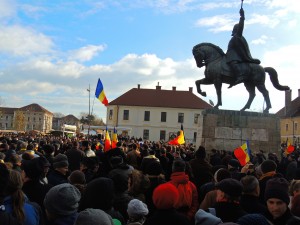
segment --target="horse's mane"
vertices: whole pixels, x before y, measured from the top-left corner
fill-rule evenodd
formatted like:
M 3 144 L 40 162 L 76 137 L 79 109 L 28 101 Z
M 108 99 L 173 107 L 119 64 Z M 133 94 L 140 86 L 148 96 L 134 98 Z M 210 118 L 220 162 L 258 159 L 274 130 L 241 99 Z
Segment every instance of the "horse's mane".
M 208 46 L 216 49 L 216 51 L 222 55 L 225 55 L 224 51 L 218 46 L 211 43 L 208 43 L 204 42 L 202 43 L 201 43 L 197 45 L 196 44 L 193 48 L 193 52 L 198 48 L 204 46 Z

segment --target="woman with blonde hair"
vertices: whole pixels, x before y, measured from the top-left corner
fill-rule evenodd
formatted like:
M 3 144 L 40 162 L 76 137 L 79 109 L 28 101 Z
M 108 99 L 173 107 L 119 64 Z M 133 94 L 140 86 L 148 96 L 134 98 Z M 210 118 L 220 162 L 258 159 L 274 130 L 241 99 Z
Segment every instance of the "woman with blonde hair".
M 25 225 L 36 225 L 43 224 L 43 221 L 41 212 L 41 208 L 35 203 L 30 202 L 25 195 L 22 190 L 23 183 L 22 178 L 20 172 L 13 170 L 9 170 L 9 178 L 6 189 L 4 193 L 5 197 L 4 198 L 3 203 L 8 213 L 18 220 L 19 223 Z

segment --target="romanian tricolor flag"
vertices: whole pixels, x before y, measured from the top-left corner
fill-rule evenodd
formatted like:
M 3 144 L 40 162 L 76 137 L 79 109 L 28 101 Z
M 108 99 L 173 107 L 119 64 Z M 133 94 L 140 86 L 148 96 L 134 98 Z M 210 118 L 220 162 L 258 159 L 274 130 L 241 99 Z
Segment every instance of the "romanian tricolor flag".
M 106 106 L 108 105 L 108 101 L 104 92 L 103 85 L 100 79 L 98 79 L 98 81 L 95 93 L 96 98 Z
M 181 123 L 181 128 L 180 132 L 178 136 L 172 140 L 167 143 L 170 145 L 180 145 L 185 143 L 184 131 L 183 130 L 183 126 Z
M 114 131 L 112 135 L 112 148 L 116 148 L 117 146 L 118 139 L 117 135 L 117 131 L 114 127 Z
M 111 148 L 111 141 L 108 130 L 107 131 L 107 127 L 106 126 L 106 131 L 104 145 L 104 151 L 109 151 Z
M 288 142 L 287 141 L 287 146 L 285 150 L 286 155 L 293 153 L 295 149 L 295 147 Z
M 245 143 L 241 146 L 235 149 L 234 152 L 235 157 L 237 158 L 241 165 L 241 166 L 245 166 L 250 160 L 251 150 L 250 150 L 248 141 L 245 142 L 247 143 Z

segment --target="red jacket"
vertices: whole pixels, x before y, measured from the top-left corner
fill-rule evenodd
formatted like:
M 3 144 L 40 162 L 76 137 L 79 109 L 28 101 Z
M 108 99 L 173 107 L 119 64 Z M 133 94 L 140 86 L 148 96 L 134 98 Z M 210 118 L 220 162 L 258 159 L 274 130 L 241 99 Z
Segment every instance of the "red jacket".
M 169 182 L 171 183 L 178 189 L 179 193 L 179 200 L 176 205 L 175 207 L 177 210 L 185 215 L 192 221 L 199 207 L 198 196 L 197 188 L 196 187 L 189 179 L 188 175 L 183 172 L 172 172 L 171 177 Z

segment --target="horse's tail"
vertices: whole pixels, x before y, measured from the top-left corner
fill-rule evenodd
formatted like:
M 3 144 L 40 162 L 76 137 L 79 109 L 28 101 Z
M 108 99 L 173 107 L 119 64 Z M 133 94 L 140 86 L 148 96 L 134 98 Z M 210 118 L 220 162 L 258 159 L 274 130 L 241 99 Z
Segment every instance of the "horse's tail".
M 264 67 L 265 72 L 269 73 L 270 79 L 274 87 L 278 90 L 285 91 L 285 90 L 289 90 L 291 89 L 287 86 L 283 86 L 279 84 L 278 76 L 277 72 L 274 68 L 270 67 Z

